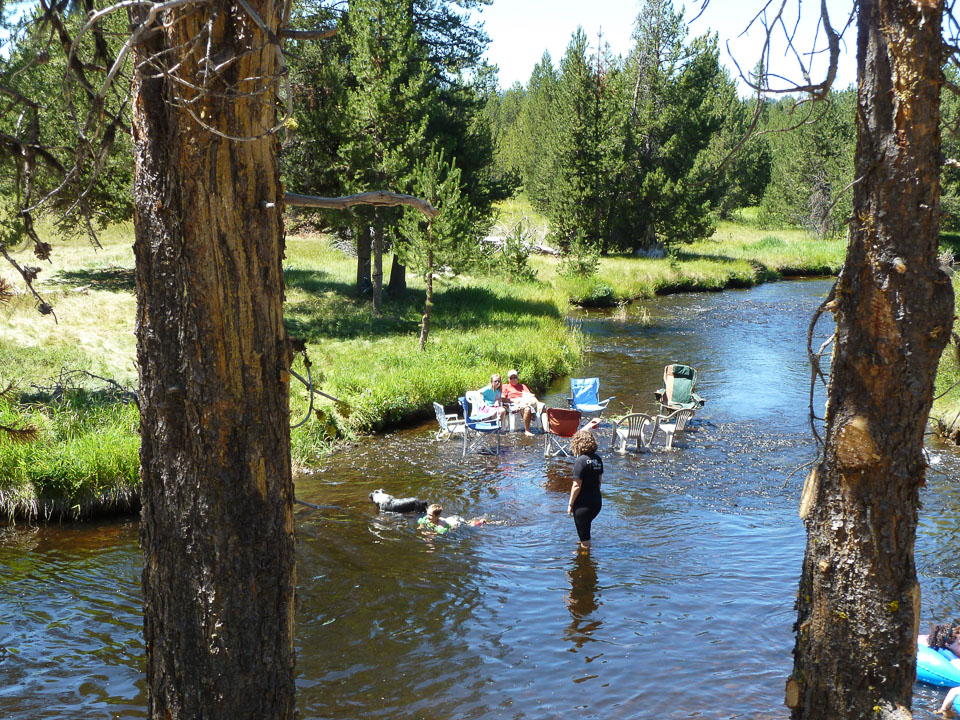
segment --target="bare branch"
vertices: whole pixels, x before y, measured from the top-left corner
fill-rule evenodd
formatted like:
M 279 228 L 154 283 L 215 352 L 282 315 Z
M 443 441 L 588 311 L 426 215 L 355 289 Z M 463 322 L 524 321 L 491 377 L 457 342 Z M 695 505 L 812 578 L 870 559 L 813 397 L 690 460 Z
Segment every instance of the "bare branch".
M 38 270 L 37 268 L 21 267 L 11 256 L 4 245 L 0 243 L 0 254 L 13 266 L 23 279 L 25 284 L 37 301 L 37 308 L 40 313 L 46 315 L 52 315 L 57 323 L 57 319 L 52 307 L 38 292 L 32 284 Z
M 287 205 L 338 210 L 342 210 L 359 205 L 382 206 L 388 207 L 407 206 L 417 210 L 429 218 L 435 217 L 440 212 L 425 200 L 409 195 L 385 191 L 373 191 L 337 198 L 322 197 L 290 193 L 285 194 L 284 201 Z
M 337 35 L 339 31 L 335 28 L 320 30 L 296 30 L 287 28 L 283 28 L 279 32 L 280 37 L 295 40 L 319 40 L 328 39 Z

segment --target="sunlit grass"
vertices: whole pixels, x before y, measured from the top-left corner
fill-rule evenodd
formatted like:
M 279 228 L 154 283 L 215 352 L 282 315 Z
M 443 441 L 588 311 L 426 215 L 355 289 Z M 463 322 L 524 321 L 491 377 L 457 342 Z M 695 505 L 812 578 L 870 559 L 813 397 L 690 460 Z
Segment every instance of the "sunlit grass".
M 126 224 L 105 230 L 99 237 L 103 249 L 95 250 L 88 240 L 81 238 L 55 244 L 50 263 L 37 261 L 29 248 L 22 248 L 13 254 L 19 264 L 41 266 L 41 272 L 35 285 L 44 298 L 53 304 L 56 316 L 42 316 L 36 311 L 34 298 L 24 292 L 9 305 L 0 309 L 0 380 L 34 382 L 56 375 L 62 367 L 81 367 L 99 375 L 109 376 L 122 384 L 133 384 L 136 379 L 133 321 L 135 310 L 132 243 L 133 235 L 132 225 Z M 1 271 L 19 287 L 15 276 L 6 267 Z
M 831 275 L 839 272 L 845 253 L 845 242 L 841 240 L 819 240 L 800 230 L 769 231 L 759 229 L 749 224 L 724 222 L 712 238 L 678 246 L 672 256 L 656 259 L 623 255 L 617 255 L 601 258 L 598 272 L 591 278 L 569 278 L 558 274 L 559 260 L 549 256 L 535 256 L 530 262 L 539 279 L 560 289 L 576 304 L 613 306 L 624 301 L 683 291 L 713 291 L 734 287 L 750 287 L 758 283 L 794 275 Z
M 931 415 L 944 434 L 956 440 L 960 437 L 960 347 L 953 335 L 941 357 L 938 369 L 935 386 L 935 399 Z M 953 276 L 953 283 L 955 306 L 955 315 L 960 314 L 960 274 Z
M 582 341 L 579 333 L 565 324 L 566 295 L 541 284 L 514 284 L 484 277 L 437 280 L 430 337 L 425 353 L 418 350 L 425 291 L 420 280 L 408 275 L 409 289 L 402 299 L 385 298 L 383 316 L 373 317 L 369 299 L 355 297 L 356 260 L 333 247 L 325 236 L 288 237 L 285 273 L 287 281 L 285 316 L 290 334 L 306 341 L 316 387 L 344 402 L 317 399 L 313 418 L 292 432 L 293 461 L 299 467 L 315 463 L 339 438 L 432 416 L 433 400 L 451 408 L 463 391 L 487 384 L 491 372 L 518 367 L 529 385 L 542 388 L 551 378 L 571 372 L 579 358 Z M 101 238 L 104 248 L 96 252 L 84 241 L 55 246 L 52 264 L 46 266 L 37 287 L 54 305 L 59 323 L 38 314 L 27 295 L 0 310 L 0 380 L 18 382 L 17 390 L 28 395 L 50 386 L 63 369 L 82 369 L 132 387 L 136 382 L 135 359 L 132 230 L 129 226 Z M 113 416 L 91 394 L 80 391 L 72 404 L 52 403 L 25 406 L 7 402 L 3 423 L 16 426 L 35 425 L 40 440 L 16 446 L 5 440 L 0 447 L 0 507 L 7 513 L 31 514 L 54 507 L 70 516 L 113 499 L 124 505 L 138 488 L 137 419 L 134 407 L 117 405 Z M 291 417 L 298 422 L 310 405 L 306 389 L 295 381 L 291 387 Z M 18 261 L 36 265 L 27 248 L 19 250 Z M 78 384 L 96 388 L 104 384 L 90 378 Z M 300 360 L 294 369 L 306 376 Z
M 0 511 L 9 516 L 59 516 L 82 517 L 96 510 L 136 506 L 139 483 L 138 434 L 139 415 L 135 405 L 121 403 L 109 398 L 99 398 L 77 391 L 57 401 L 14 403 L 0 399 L 0 424 L 17 427 L 34 427 L 37 431 L 37 439 L 27 442 L 14 442 L 6 438 L 0 439 Z

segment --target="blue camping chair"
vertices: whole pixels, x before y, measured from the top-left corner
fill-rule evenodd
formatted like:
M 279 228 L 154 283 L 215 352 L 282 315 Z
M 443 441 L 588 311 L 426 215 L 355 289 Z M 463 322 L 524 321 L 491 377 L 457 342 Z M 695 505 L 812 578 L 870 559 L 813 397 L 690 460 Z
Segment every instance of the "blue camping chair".
M 479 452 L 480 445 L 486 445 L 492 450 L 493 437 L 495 437 L 495 452 L 499 456 L 500 448 L 500 440 L 501 424 L 499 418 L 495 417 L 479 420 L 471 418 L 470 414 L 471 406 L 466 397 L 460 396 L 459 401 L 464 417 L 463 444 L 463 456 L 472 451 Z
M 606 408 L 609 403 L 615 396 L 599 401 L 599 378 L 571 378 L 570 382 L 571 390 L 571 397 L 567 399 L 570 407 L 578 411 L 586 417 L 599 417 Z

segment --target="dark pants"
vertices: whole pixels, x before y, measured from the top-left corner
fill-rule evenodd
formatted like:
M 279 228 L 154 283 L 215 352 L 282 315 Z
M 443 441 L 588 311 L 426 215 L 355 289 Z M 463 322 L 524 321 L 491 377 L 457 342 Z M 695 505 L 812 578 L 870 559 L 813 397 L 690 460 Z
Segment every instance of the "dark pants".
M 573 511 L 573 515 L 579 539 L 582 542 L 590 541 L 591 537 L 591 525 L 593 520 L 599 513 L 601 509 L 601 503 L 593 505 L 579 505 L 574 507 Z

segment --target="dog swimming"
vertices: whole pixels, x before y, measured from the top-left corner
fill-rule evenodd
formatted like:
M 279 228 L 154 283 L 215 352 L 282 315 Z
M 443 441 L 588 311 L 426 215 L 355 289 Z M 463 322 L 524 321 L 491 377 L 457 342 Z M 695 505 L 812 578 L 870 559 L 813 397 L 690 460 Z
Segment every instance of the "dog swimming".
M 381 512 L 407 513 L 412 512 L 422 513 L 426 512 L 428 502 L 413 497 L 401 498 L 396 498 L 380 489 L 370 493 L 369 497 L 371 501 L 378 505 Z

